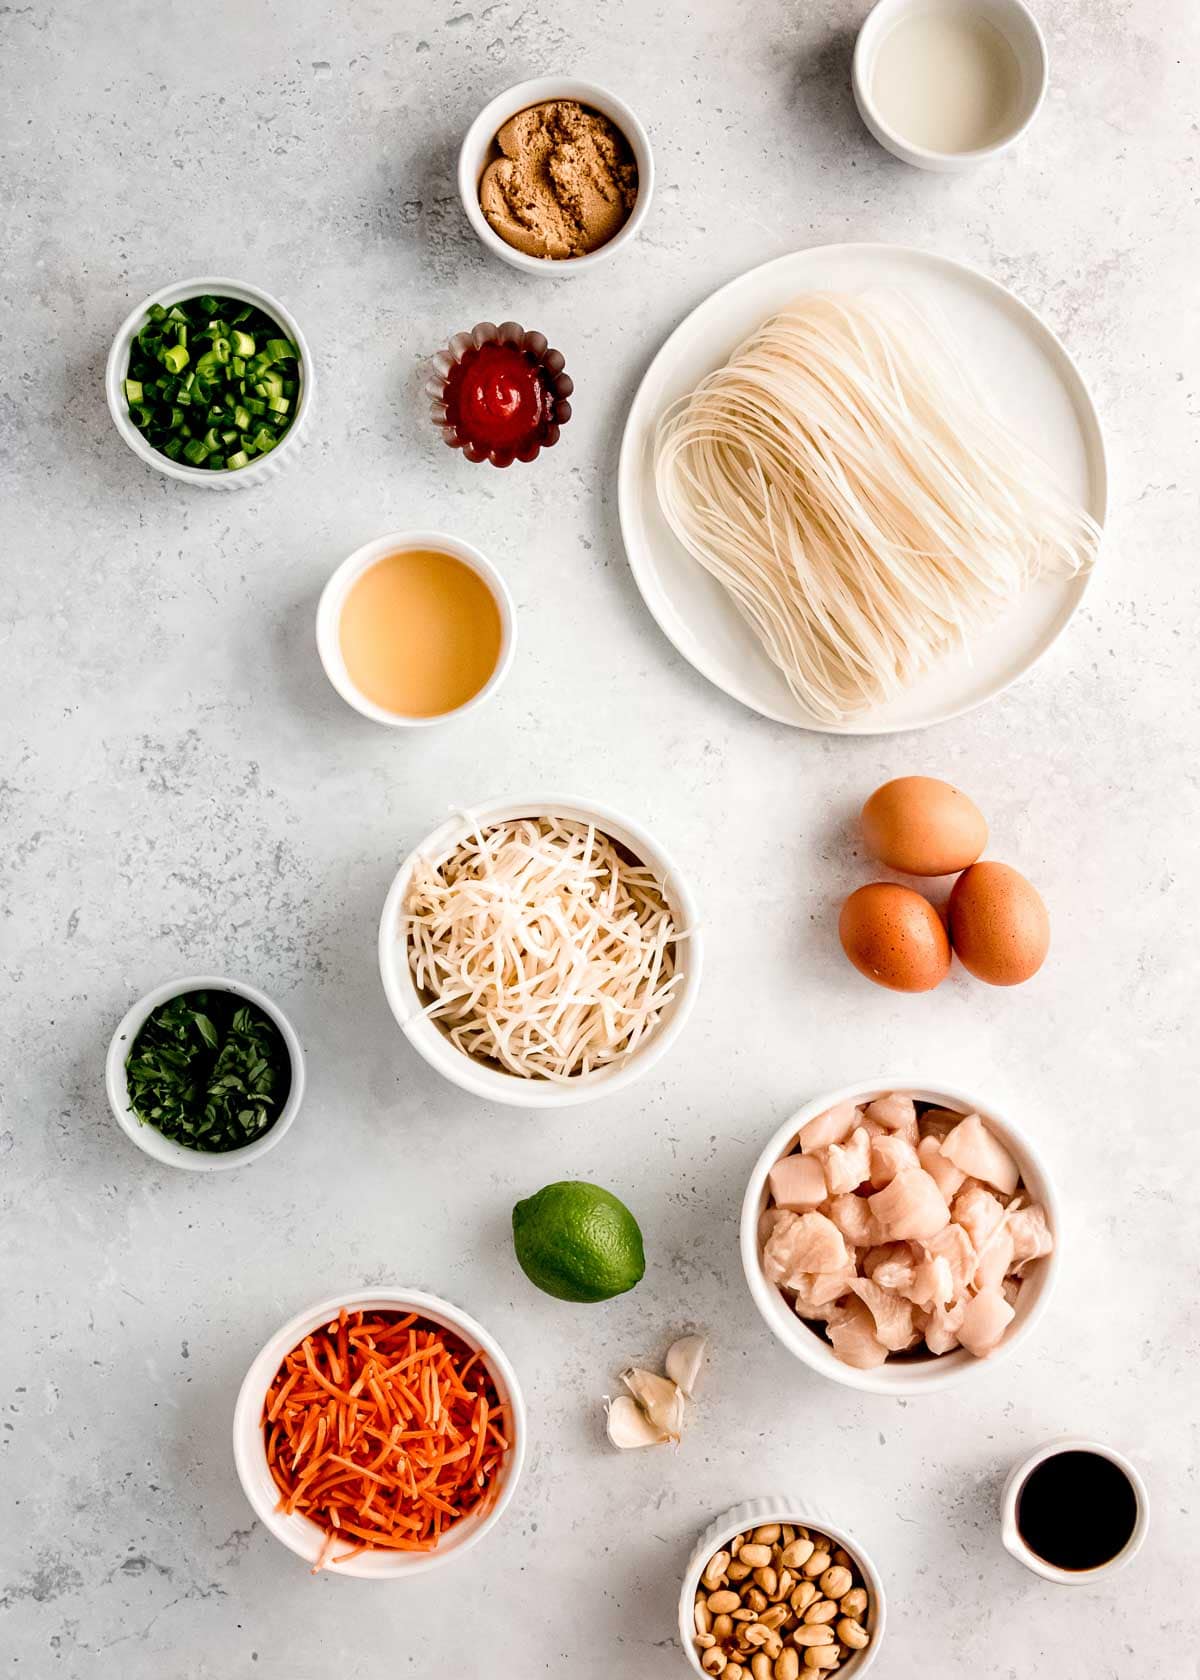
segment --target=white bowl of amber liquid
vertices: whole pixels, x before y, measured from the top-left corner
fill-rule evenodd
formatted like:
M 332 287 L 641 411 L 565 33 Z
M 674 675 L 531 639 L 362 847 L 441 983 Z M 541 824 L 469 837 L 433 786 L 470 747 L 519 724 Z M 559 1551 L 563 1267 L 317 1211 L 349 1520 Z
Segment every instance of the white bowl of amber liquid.
M 472 544 L 438 531 L 391 532 L 363 545 L 338 566 L 324 588 L 317 611 L 316 637 L 319 656 L 329 681 L 345 701 L 365 717 L 393 728 L 420 728 L 464 717 L 482 706 L 497 691 L 511 665 L 515 648 L 515 614 L 509 590 L 495 566 Z

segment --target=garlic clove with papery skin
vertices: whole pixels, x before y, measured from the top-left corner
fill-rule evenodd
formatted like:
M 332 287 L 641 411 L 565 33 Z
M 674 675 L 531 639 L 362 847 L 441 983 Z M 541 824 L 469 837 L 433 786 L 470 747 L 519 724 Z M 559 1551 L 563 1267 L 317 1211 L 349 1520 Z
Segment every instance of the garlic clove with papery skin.
M 622 1380 L 651 1423 L 673 1441 L 678 1441 L 681 1435 L 684 1421 L 685 1405 L 683 1394 L 673 1381 L 656 1373 L 637 1368 L 630 1368 L 622 1373 Z
M 667 1443 L 671 1437 L 656 1426 L 635 1399 L 628 1395 L 605 1400 L 608 1438 L 615 1447 L 625 1450 Z
M 693 1397 L 697 1381 L 706 1355 L 707 1340 L 703 1335 L 692 1334 L 681 1338 L 672 1344 L 666 1355 L 665 1362 L 666 1375 L 689 1399 Z

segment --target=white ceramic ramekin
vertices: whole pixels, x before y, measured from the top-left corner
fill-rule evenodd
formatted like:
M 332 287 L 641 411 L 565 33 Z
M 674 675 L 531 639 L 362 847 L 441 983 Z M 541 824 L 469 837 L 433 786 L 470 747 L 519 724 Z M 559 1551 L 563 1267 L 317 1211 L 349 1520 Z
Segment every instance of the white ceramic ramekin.
M 1065 1585 L 1086 1585 L 1130 1562 L 1141 1548 L 1149 1527 L 1149 1499 L 1143 1479 L 1132 1463 L 1116 1450 L 1089 1439 L 1063 1438 L 1044 1445 L 1015 1466 L 1007 1479 L 1001 1498 L 1001 1538 L 1005 1548 L 1018 1562 L 1048 1581 Z M 1025 1482 L 1036 1467 L 1049 1458 L 1068 1451 L 1088 1452 L 1109 1460 L 1125 1474 L 1134 1492 L 1137 1508 L 1134 1530 L 1126 1544 L 1114 1558 L 1090 1570 L 1067 1571 L 1048 1563 L 1031 1550 L 1020 1534 L 1017 1521 L 1018 1498 Z
M 105 1068 L 106 1091 L 113 1115 L 127 1136 L 145 1153 L 161 1163 L 191 1171 L 210 1172 L 240 1167 L 260 1158 L 281 1140 L 294 1120 L 303 1099 L 306 1075 L 305 1060 L 300 1041 L 287 1015 L 262 992 L 247 983 L 222 976 L 189 976 L 162 984 L 146 994 L 127 1011 L 118 1026 L 109 1045 Z M 285 1105 L 274 1125 L 256 1140 L 239 1149 L 218 1153 L 208 1153 L 188 1148 L 162 1135 L 151 1123 L 141 1121 L 130 1107 L 125 1062 L 139 1031 L 151 1013 L 162 1004 L 183 994 L 202 990 L 225 991 L 254 1004 L 273 1021 L 284 1041 L 291 1064 L 291 1084 Z
M 637 116 L 620 98 L 599 85 L 575 78 L 548 76 L 527 81 L 504 91 L 485 106 L 467 131 L 459 153 L 458 186 L 466 216 L 483 245 L 497 257 L 524 272 L 558 277 L 582 275 L 624 249 L 637 235 L 649 214 L 654 184 L 654 164 L 648 135 Z M 638 171 L 638 194 L 629 218 L 613 238 L 593 252 L 578 257 L 559 259 L 533 257 L 512 247 L 493 230 L 480 206 L 479 189 L 494 138 L 504 123 L 524 109 L 553 100 L 573 100 L 602 113 L 624 134 L 634 155 Z
M 776 1131 L 762 1152 L 751 1175 L 743 1202 L 740 1229 L 741 1262 L 752 1297 L 767 1325 L 788 1350 L 824 1377 L 857 1390 L 902 1397 L 923 1394 L 985 1374 L 998 1360 L 1012 1354 L 1030 1335 L 1047 1307 L 1061 1259 L 1062 1221 L 1059 1201 L 1045 1165 L 1030 1140 L 983 1098 L 923 1081 L 899 1077 L 891 1080 L 875 1079 L 821 1096 L 801 1108 Z M 1015 1158 L 1030 1198 L 1042 1204 L 1055 1246 L 1051 1254 L 1031 1264 L 1022 1284 L 1013 1321 L 998 1348 L 986 1359 L 978 1359 L 960 1347 L 940 1356 L 890 1359 L 874 1369 L 857 1369 L 839 1360 L 828 1342 L 794 1313 L 784 1293 L 764 1276 L 760 1255 L 758 1223 L 769 1202 L 767 1179 L 772 1166 L 791 1151 L 797 1135 L 806 1122 L 842 1102 L 862 1104 L 894 1092 L 906 1092 L 918 1100 L 965 1114 L 977 1112 Z
M 227 491 L 251 488 L 275 476 L 294 458 L 301 436 L 307 427 L 315 398 L 315 374 L 309 345 L 294 315 L 277 299 L 262 289 L 226 277 L 201 276 L 168 284 L 146 298 L 130 313 L 116 334 L 106 363 L 105 388 L 109 412 L 120 436 L 139 459 L 174 480 L 204 489 Z M 259 308 L 282 328 L 299 349 L 300 390 L 292 423 L 275 449 L 237 470 L 211 471 L 174 461 L 151 446 L 130 418 L 123 387 L 128 368 L 132 342 L 153 304 L 169 307 L 181 300 L 204 295 L 227 296 Z
M 1048 53 L 1042 30 L 1023 0 L 879 0 L 863 24 L 857 37 L 852 64 L 852 89 L 861 118 L 875 139 L 901 161 L 931 172 L 960 172 L 1005 153 L 1024 135 L 1039 113 L 1048 85 Z M 986 147 L 960 152 L 940 152 L 917 145 L 888 125 L 874 97 L 873 84 L 877 52 L 885 36 L 904 17 L 941 10 L 973 12 L 995 27 L 1008 43 L 1016 59 L 1021 79 L 1020 94 L 1010 128 L 1002 138 Z
M 319 656 L 329 680 L 343 699 L 368 719 L 396 728 L 419 728 L 458 719 L 483 705 L 497 690 L 511 666 L 515 647 L 515 612 L 508 588 L 500 574 L 481 552 L 461 539 L 442 533 L 427 531 L 392 532 L 361 546 L 336 568 L 322 592 L 316 616 L 316 637 Z M 341 651 L 339 629 L 342 610 L 351 587 L 367 569 L 393 553 L 428 548 L 448 553 L 472 569 L 485 582 L 495 601 L 501 619 L 501 644 L 497 663 L 490 678 L 474 696 L 452 711 L 427 717 L 410 717 L 388 711 L 362 693 L 351 678 Z
M 390 1008 L 411 1044 L 433 1068 L 457 1086 L 487 1101 L 533 1109 L 565 1108 L 618 1093 L 646 1074 L 665 1054 L 683 1030 L 698 993 L 702 963 L 702 945 L 696 906 L 690 888 L 667 853 L 646 831 L 611 808 L 577 796 L 548 794 L 484 803 L 450 819 L 435 830 L 402 862 L 385 900 L 379 928 L 378 948 L 381 977 Z M 678 929 L 688 935 L 677 942 L 676 957 L 682 980 L 657 1029 L 626 1059 L 567 1083 L 521 1078 L 477 1061 L 458 1050 L 436 1024 L 427 1018 L 409 966 L 407 946 L 399 928 L 412 871 L 420 857 L 436 864 L 479 827 L 506 820 L 547 814 L 594 825 L 652 869 L 661 884 Z
M 233 1418 L 233 1453 L 239 1481 L 257 1517 L 279 1541 L 310 1564 L 316 1562 L 326 1538 L 325 1531 L 301 1514 L 283 1515 L 277 1508 L 280 1495 L 267 1462 L 262 1424 L 264 1402 L 273 1377 L 287 1354 L 307 1335 L 336 1316 L 343 1305 L 349 1310 L 416 1312 L 454 1332 L 472 1348 L 482 1351 L 510 1425 L 509 1448 L 494 1495 L 487 1509 L 455 1523 L 434 1551 L 422 1553 L 363 1551 L 342 1565 L 333 1559 L 325 1567 L 330 1574 L 391 1581 L 412 1577 L 463 1557 L 495 1527 L 514 1495 L 524 1461 L 527 1429 L 525 1406 L 516 1374 L 500 1346 L 477 1321 L 444 1299 L 396 1285 L 338 1294 L 295 1315 L 270 1338 L 253 1361 L 239 1391 Z
M 872 1637 L 869 1645 L 846 1660 L 836 1671 L 840 1680 L 861 1680 L 874 1663 L 883 1639 L 886 1620 L 886 1604 L 882 1578 L 860 1542 L 827 1517 L 819 1505 L 791 1496 L 780 1495 L 750 1499 L 723 1513 L 713 1521 L 698 1540 L 685 1571 L 679 1606 L 679 1634 L 684 1653 L 694 1673 L 708 1680 L 694 1641 L 694 1602 L 702 1573 L 712 1555 L 739 1532 L 769 1523 L 787 1522 L 817 1530 L 838 1544 L 854 1560 L 870 1598 L 866 1625 Z M 802 1667 L 801 1674 L 811 1672 Z

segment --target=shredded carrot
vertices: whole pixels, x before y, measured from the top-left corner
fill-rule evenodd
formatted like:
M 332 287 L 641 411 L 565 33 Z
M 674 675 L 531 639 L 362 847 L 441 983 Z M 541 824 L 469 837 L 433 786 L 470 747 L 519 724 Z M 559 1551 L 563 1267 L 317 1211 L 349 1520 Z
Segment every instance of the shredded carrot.
M 348 1312 L 343 1308 L 334 1321 L 309 1334 L 283 1361 L 268 1390 L 263 1413 L 266 1455 L 284 1512 L 303 1514 L 326 1532 L 314 1571 L 372 1550 L 431 1551 L 455 1523 L 489 1508 L 508 1449 L 505 1410 L 484 1359 L 451 1332 L 415 1314 Z

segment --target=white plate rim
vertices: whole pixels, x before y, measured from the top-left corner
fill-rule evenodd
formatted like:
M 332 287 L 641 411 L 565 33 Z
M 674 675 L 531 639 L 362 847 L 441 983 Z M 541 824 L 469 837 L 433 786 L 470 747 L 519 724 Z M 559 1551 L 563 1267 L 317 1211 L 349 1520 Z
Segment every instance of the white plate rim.
M 1032 668 L 1058 640 L 1077 611 L 1097 567 L 1062 583 L 1074 596 L 1059 623 L 1037 641 L 1030 654 L 993 687 L 961 704 L 952 703 L 917 719 L 872 722 L 869 714 L 845 724 L 798 718 L 766 705 L 720 667 L 697 640 L 679 633 L 687 629 L 686 620 L 653 577 L 634 526 L 640 458 L 650 431 L 651 392 L 661 366 L 682 341 L 705 329 L 734 296 L 769 271 L 805 261 L 835 260 L 848 254 L 916 260 L 965 279 L 1011 311 L 1054 366 L 1077 419 L 1092 482 L 1091 514 L 1103 532 L 1108 514 L 1109 474 L 1106 444 L 1099 414 L 1078 366 L 1056 333 L 1011 289 L 975 265 L 933 250 L 881 241 L 846 241 L 791 251 L 740 273 L 703 299 L 668 334 L 641 377 L 626 418 L 617 464 L 618 516 L 627 561 L 646 608 L 675 650 L 709 682 L 756 714 L 795 729 L 831 735 L 871 736 L 912 732 L 960 717 L 1002 694 Z

